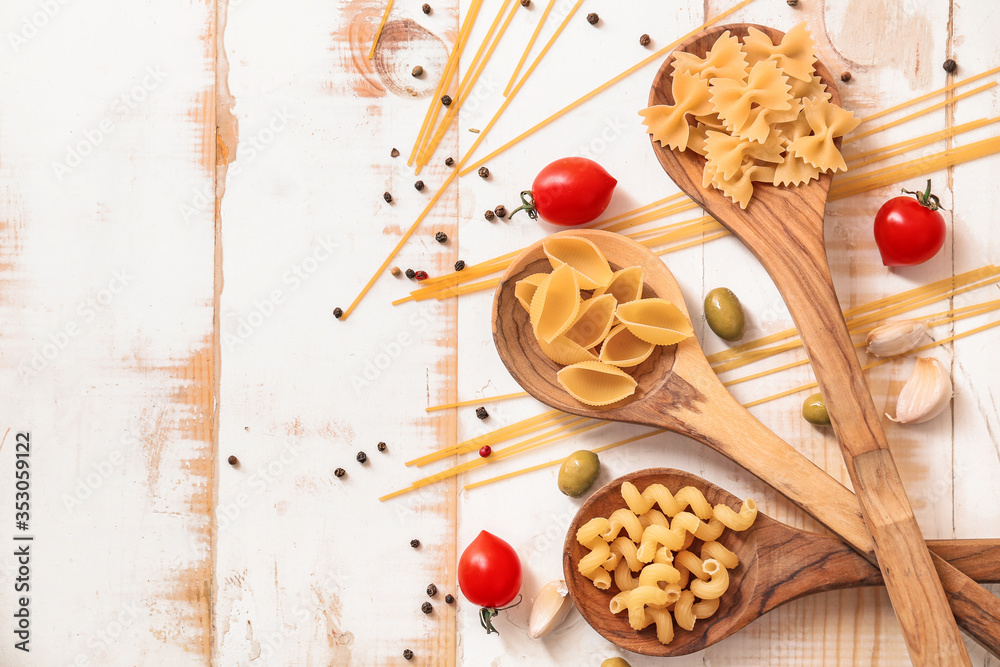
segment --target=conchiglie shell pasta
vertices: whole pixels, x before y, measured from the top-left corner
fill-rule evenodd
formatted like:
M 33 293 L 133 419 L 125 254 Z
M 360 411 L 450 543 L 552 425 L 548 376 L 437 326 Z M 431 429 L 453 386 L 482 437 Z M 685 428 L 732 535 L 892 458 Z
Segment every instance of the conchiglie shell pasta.
M 614 273 L 607 287 L 594 290 L 594 298 L 603 294 L 612 294 L 619 304 L 636 300 L 642 295 L 644 276 L 641 266 L 622 268 Z
M 642 299 L 619 305 L 616 314 L 618 318 L 636 337 L 648 343 L 667 346 L 675 344 L 693 335 L 693 327 L 677 306 L 666 300 L 657 298 Z
M 551 343 L 554 339 L 567 331 L 576 319 L 580 308 L 580 296 L 576 272 L 568 265 L 563 265 L 555 270 L 541 282 L 532 297 L 530 312 L 530 319 L 536 338 Z
M 570 266 L 576 274 L 579 288 L 587 290 L 606 286 L 611 280 L 613 273 L 606 259 L 594 243 L 584 238 L 569 236 L 548 237 L 543 243 L 543 249 L 553 268 L 557 269 L 564 265 Z
M 540 347 L 543 353 L 550 359 L 561 365 L 566 366 L 586 361 L 597 361 L 598 359 L 596 355 L 590 351 L 564 335 L 556 337 L 550 344 L 540 339 L 538 341 Z
M 567 366 L 558 372 L 557 377 L 560 384 L 575 398 L 581 402 L 593 406 L 609 405 L 629 397 L 634 393 L 637 385 L 636 380 L 616 367 L 597 361 L 588 361 Z
M 622 323 L 613 329 L 604 341 L 600 355 L 600 361 L 619 367 L 631 367 L 639 365 L 649 357 L 656 346 L 638 338 Z
M 542 273 L 535 273 L 517 282 L 515 286 L 515 296 L 526 311 L 530 313 L 531 307 L 531 300 L 537 288 L 548 276 L 548 274 Z
M 605 339 L 611 329 L 614 318 L 614 313 L 618 302 L 612 294 L 605 294 L 596 296 L 582 303 L 576 320 L 563 336 L 586 349 L 592 348 Z

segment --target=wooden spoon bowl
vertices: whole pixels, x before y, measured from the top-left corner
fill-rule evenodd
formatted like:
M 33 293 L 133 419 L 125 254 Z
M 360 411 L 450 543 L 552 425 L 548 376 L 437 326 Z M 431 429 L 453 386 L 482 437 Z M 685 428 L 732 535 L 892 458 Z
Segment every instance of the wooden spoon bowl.
M 692 632 L 676 627 L 673 641 L 666 645 L 659 643 L 653 626 L 637 632 L 629 626 L 627 612 L 612 615 L 608 604 L 619 589 L 613 584 L 609 590 L 600 590 L 578 571 L 577 565 L 588 550 L 577 542 L 575 535 L 580 527 L 595 517 L 607 517 L 616 510 L 627 507 L 619 489 L 625 481 L 631 482 L 641 491 L 651 484 L 661 483 L 674 493 L 686 485 L 701 489 L 710 504 L 725 504 L 735 509 L 741 505 L 741 499 L 693 474 L 669 468 L 654 468 L 637 471 L 614 480 L 595 492 L 581 507 L 569 527 L 563 551 L 564 577 L 571 596 L 584 619 L 601 635 L 619 647 L 641 654 L 664 657 L 686 655 L 706 648 L 728 637 L 775 608 L 792 600 L 818 592 L 883 584 L 879 570 L 836 537 L 797 529 L 759 513 L 753 526 L 742 532 L 727 530 L 717 540 L 739 556 L 739 565 L 730 572 L 730 587 L 721 598 L 717 612 L 710 618 L 698 620 Z M 996 540 L 929 541 L 929 547 L 979 582 L 993 582 L 1000 578 L 1000 541 Z M 699 549 L 697 541 L 691 549 L 697 554 Z

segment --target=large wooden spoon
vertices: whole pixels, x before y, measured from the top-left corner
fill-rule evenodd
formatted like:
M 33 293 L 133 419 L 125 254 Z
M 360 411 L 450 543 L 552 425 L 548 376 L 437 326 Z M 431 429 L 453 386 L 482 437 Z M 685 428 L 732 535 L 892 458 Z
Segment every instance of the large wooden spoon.
M 627 507 L 619 491 L 623 482 L 631 482 L 641 491 L 651 484 L 662 484 L 674 492 L 685 486 L 692 486 L 701 490 L 712 505 L 721 503 L 737 509 L 742 500 L 696 475 L 673 469 L 655 468 L 634 472 L 612 481 L 593 494 L 579 510 L 569 528 L 563 554 L 564 574 L 570 594 L 584 619 L 606 639 L 629 651 L 656 656 L 681 656 L 704 649 L 730 636 L 766 613 L 792 600 L 818 592 L 884 584 L 879 569 L 859 555 L 837 537 L 797 529 L 759 513 L 753 527 L 743 532 L 725 531 L 718 541 L 737 554 L 741 564 L 730 572 L 730 587 L 720 600 L 719 609 L 713 617 L 697 621 L 693 632 L 678 628 L 671 644 L 663 645 L 657 640 L 653 627 L 637 633 L 630 627 L 625 613 L 616 615 L 609 611 L 610 598 L 619 591 L 614 585 L 607 591 L 598 590 L 590 580 L 580 574 L 576 565 L 588 550 L 574 539 L 577 529 L 592 518 L 609 516 L 614 510 Z M 1000 581 L 1000 540 L 942 540 L 927 542 L 933 552 L 959 567 L 970 577 L 980 582 L 991 583 Z
M 758 257 L 778 288 L 795 321 L 827 405 L 868 528 L 874 539 L 876 552 L 893 607 L 899 619 L 912 661 L 917 664 L 969 664 L 969 659 L 924 542 L 894 462 L 847 329 L 829 271 L 824 245 L 823 218 L 832 175 L 827 174 L 800 187 L 779 187 L 762 183 L 755 184 L 754 197 L 744 211 L 730 201 L 718 189 L 702 187 L 705 159 L 691 151 L 677 152 L 653 142 L 653 148 L 662 166 L 679 187 L 733 233 Z M 674 50 L 703 56 L 726 30 L 742 40 L 748 33 L 749 23 L 717 26 L 697 34 Z M 669 56 L 657 73 L 650 94 L 650 105 L 672 104 L 673 55 Z M 839 95 L 829 71 L 817 60 L 815 70 L 839 105 Z M 762 26 L 755 26 L 779 45 L 784 33 Z
M 515 283 L 523 277 L 552 270 L 539 240 L 516 258 L 504 274 L 493 301 L 493 339 L 503 362 L 516 381 L 535 398 L 556 409 L 588 417 L 657 426 L 687 435 L 713 448 L 762 479 L 844 539 L 871 562 L 876 563 L 875 546 L 862 517 L 858 500 L 854 494 L 758 421 L 732 397 L 715 374 L 694 336 L 670 348 L 658 348 L 645 362 L 631 370 L 639 385 L 632 398 L 606 407 L 590 407 L 573 399 L 555 379 L 560 366 L 544 355 L 534 337 L 527 313 L 515 297 Z M 967 631 L 991 651 L 1000 655 L 1000 600 L 940 558 L 933 559 L 949 597 L 953 612 Z M 563 233 L 593 240 L 615 268 L 642 266 L 645 274 L 644 296 L 666 298 L 688 313 L 679 287 L 664 263 L 648 249 L 625 236 L 597 230 L 574 230 Z

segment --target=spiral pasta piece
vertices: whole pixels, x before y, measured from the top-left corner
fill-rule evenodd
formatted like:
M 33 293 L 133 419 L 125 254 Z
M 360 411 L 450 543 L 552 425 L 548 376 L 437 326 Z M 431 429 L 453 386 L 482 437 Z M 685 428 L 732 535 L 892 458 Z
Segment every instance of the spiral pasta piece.
M 754 500 L 749 498 L 744 500 L 738 513 L 727 506 L 722 504 L 716 505 L 713 512 L 713 518 L 716 519 L 727 528 L 739 532 L 743 531 L 752 526 L 756 518 L 758 511 L 757 505 Z

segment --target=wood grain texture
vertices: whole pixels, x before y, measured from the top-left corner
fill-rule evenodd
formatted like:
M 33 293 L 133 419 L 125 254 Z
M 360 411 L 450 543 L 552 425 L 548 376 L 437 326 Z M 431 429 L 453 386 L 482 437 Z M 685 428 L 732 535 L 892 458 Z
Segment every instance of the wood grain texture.
M 677 628 L 673 642 L 664 646 L 657 640 L 654 627 L 636 633 L 629 625 L 626 614 L 612 614 L 608 607 L 611 597 L 620 590 L 614 585 L 607 591 L 598 590 L 590 580 L 580 574 L 576 564 L 590 551 L 575 539 L 576 531 L 594 517 L 609 517 L 615 510 L 628 507 L 621 496 L 621 485 L 629 481 L 641 491 L 651 484 L 662 484 L 673 492 L 688 485 L 700 489 L 712 505 L 724 504 L 738 510 L 741 499 L 695 475 L 674 469 L 654 468 L 627 474 L 610 482 L 592 494 L 577 513 L 569 527 L 563 552 L 564 577 L 577 608 L 591 627 L 613 643 L 630 651 L 652 656 L 673 657 L 700 651 L 730 636 L 779 606 L 801 597 L 827 591 L 884 584 L 878 568 L 836 537 L 795 529 L 758 512 L 754 526 L 743 532 L 725 531 L 718 541 L 739 556 L 740 565 L 730 572 L 730 586 L 714 616 L 697 622 L 692 632 Z M 999 544 L 996 540 L 974 541 L 928 542 L 929 547 L 978 581 L 991 582 L 1000 577 Z M 700 542 L 690 549 L 697 554 Z
M 830 174 L 793 189 L 756 183 L 754 197 L 745 210 L 729 202 L 720 191 L 700 185 L 706 160 L 694 153 L 673 151 L 653 141 L 653 149 L 663 168 L 676 184 L 739 238 L 756 256 L 773 279 L 796 322 L 827 405 L 852 481 L 857 489 L 866 525 L 873 535 L 880 566 L 904 632 L 912 659 L 919 664 L 969 664 L 968 655 L 948 608 L 946 596 L 922 536 L 891 453 L 841 312 L 826 257 L 823 224 Z M 746 23 L 712 27 L 676 48 L 702 57 L 726 29 L 741 40 L 748 33 Z M 650 92 L 650 104 L 671 104 L 672 58 L 668 58 L 659 70 Z M 967 630 L 1000 651 L 1000 616 L 995 617 L 993 631 L 983 632 L 979 615 L 964 620 Z M 835 82 L 819 60 L 815 68 L 836 103 L 841 102 Z M 779 43 L 784 33 L 762 26 L 754 26 Z

